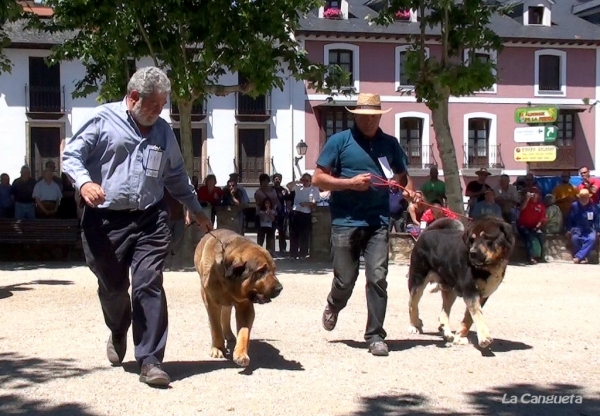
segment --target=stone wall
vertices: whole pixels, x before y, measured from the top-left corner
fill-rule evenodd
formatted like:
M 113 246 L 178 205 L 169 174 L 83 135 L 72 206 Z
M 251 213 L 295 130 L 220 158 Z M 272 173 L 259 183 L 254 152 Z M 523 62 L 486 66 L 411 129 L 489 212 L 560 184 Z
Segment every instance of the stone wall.
M 331 260 L 331 217 L 329 207 L 323 207 L 319 206 L 314 210 L 312 215 L 313 221 L 312 228 L 310 257 L 314 260 Z

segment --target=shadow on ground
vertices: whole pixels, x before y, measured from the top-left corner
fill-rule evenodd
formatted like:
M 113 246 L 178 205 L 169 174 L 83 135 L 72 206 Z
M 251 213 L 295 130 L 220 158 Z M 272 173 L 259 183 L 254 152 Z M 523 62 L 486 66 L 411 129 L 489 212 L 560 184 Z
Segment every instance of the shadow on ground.
M 434 346 L 440 348 L 457 348 L 472 347 L 478 349 L 483 356 L 494 356 L 494 353 L 501 353 L 513 351 L 532 349 L 532 346 L 519 341 L 515 341 L 500 339 L 495 339 L 490 349 L 480 349 L 477 345 L 477 338 L 475 333 L 471 331 L 468 336 L 470 346 L 453 346 L 441 338 L 437 339 L 422 339 L 386 340 L 390 351 L 402 351 L 417 347 L 421 347 Z M 329 343 L 341 343 L 346 345 L 351 348 L 368 350 L 368 343 L 363 341 L 349 340 L 333 340 Z M 437 334 L 428 334 L 432 336 Z
M 68 379 L 80 377 L 97 371 L 102 368 L 81 368 L 75 365 L 74 360 L 68 359 L 49 360 L 25 357 L 15 353 L 0 353 L 0 390 L 4 392 L 0 397 L 0 415 L 11 414 L 67 415 L 94 415 L 94 413 L 88 412 L 85 407 L 77 403 L 66 403 L 56 406 L 50 406 L 45 401 L 33 399 L 19 395 L 19 390 L 38 385 L 57 379 Z
M 24 271 L 42 269 L 62 269 L 80 267 L 85 266 L 85 262 L 81 261 L 66 262 L 62 261 L 50 261 L 46 262 L 42 261 L 25 261 L 21 262 L 9 261 L 0 262 L 0 271 Z
M 286 371 L 304 371 L 302 364 L 296 361 L 288 360 L 280 354 L 280 350 L 274 347 L 265 340 L 251 340 L 249 350 L 249 355 L 251 360 L 250 364 L 246 369 L 238 366 L 232 362 L 230 357 L 227 359 L 218 359 L 202 361 L 171 361 L 165 362 L 162 366 L 164 370 L 168 373 L 173 382 L 181 380 L 197 375 L 204 374 L 224 369 L 235 369 L 240 370 L 240 374 L 251 375 L 255 369 L 270 369 Z M 124 370 L 129 373 L 139 374 L 140 369 L 135 360 L 123 363 Z M 208 357 L 208 347 L 205 352 Z
M 21 283 L 0 287 L 0 300 L 13 296 L 13 292 L 24 291 L 28 291 L 34 288 L 29 286 L 42 285 L 71 285 L 74 283 L 72 281 L 64 280 L 37 280 L 29 282 Z
M 598 396 L 593 397 L 584 395 L 584 390 L 582 386 L 566 384 L 554 384 L 548 387 L 529 384 L 510 384 L 510 385 L 495 387 L 490 389 L 465 393 L 469 411 L 458 411 L 441 408 L 425 396 L 420 394 L 407 394 L 397 393 L 365 397 L 361 398 L 360 409 L 350 415 L 353 416 L 389 416 L 394 415 L 429 416 L 440 415 L 459 416 L 476 415 L 529 416 L 533 415 L 556 416 L 570 415 L 589 416 L 600 414 L 600 400 Z M 535 403 L 534 400 L 539 397 L 548 400 L 565 400 L 565 403 Z M 581 403 L 577 403 L 577 397 L 581 397 Z M 511 399 L 517 403 L 508 403 Z

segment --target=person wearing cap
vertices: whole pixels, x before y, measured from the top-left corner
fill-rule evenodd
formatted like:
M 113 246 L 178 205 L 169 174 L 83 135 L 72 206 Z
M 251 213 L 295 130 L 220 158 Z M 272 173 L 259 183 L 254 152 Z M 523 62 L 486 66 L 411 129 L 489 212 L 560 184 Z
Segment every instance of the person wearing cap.
M 541 250 L 539 259 L 545 262 L 545 249 L 544 245 L 545 241 L 544 226 L 546 222 L 546 214 L 544 204 L 539 201 L 540 197 L 539 189 L 533 187 L 525 196 L 521 206 L 521 211 L 517 220 L 517 230 L 525 244 L 527 259 L 530 264 L 537 264 L 538 262 L 533 255 L 533 243 L 534 239 L 538 241 Z
M 474 205 L 469 217 L 473 219 L 477 219 L 486 216 L 492 216 L 500 218 L 503 218 L 502 214 L 502 210 L 500 206 L 495 202 L 495 193 L 493 189 L 490 188 L 485 190 L 484 195 L 484 200 L 478 202 Z
M 134 357 L 140 368 L 139 381 L 154 387 L 163 387 L 170 384 L 170 377 L 162 367 L 168 332 L 168 316 L 166 296 L 163 284 L 163 271 L 170 244 L 169 216 L 164 196 L 165 186 L 175 199 L 184 204 L 202 231 L 209 233 L 212 229 L 211 221 L 204 213 L 185 168 L 183 158 L 172 128 L 160 115 L 171 91 L 171 84 L 166 74 L 158 67 L 146 67 L 136 71 L 128 82 L 126 95 L 122 101 L 104 104 L 96 108 L 76 133 L 67 141 L 63 154 L 63 169 L 78 189 L 86 205 L 81 220 L 83 250 L 88 265 L 97 278 L 99 298 L 105 322 L 110 331 L 105 354 L 112 365 L 119 365 L 126 355 L 128 327 L 133 326 Z
M 582 166 L 579 171 L 582 181 L 578 186 L 577 190 L 586 189 L 589 191 L 590 197 L 593 203 L 597 205 L 600 201 L 600 179 L 591 177 L 589 169 L 587 166 Z
M 491 188 L 486 182 L 487 178 L 491 175 L 486 168 L 481 168 L 476 172 L 477 180 L 470 181 L 467 185 L 465 195 L 470 198 L 469 201 L 469 206 L 472 208 L 476 202 L 484 201 L 485 197 L 484 194 L 486 190 Z
M 368 318 L 364 337 L 369 346 L 369 352 L 376 356 L 388 356 L 388 345 L 384 342 L 386 333 L 383 327 L 387 304 L 388 245 L 390 208 L 389 203 L 389 185 L 404 185 L 404 197 L 412 198 L 413 183 L 407 172 L 407 157 L 395 137 L 385 134 L 379 126 L 381 116 L 392 109 L 382 110 L 379 95 L 362 93 L 358 96 L 356 108 L 347 110 L 354 114 L 354 126 L 350 129 L 331 135 L 318 158 L 313 181 L 315 186 L 331 191 L 330 206 L 332 228 L 331 234 L 334 277 L 322 319 L 324 329 L 330 331 L 335 328 L 339 313 L 347 304 L 359 274 L 361 253 L 365 260 L 366 291 Z M 392 179 L 388 183 L 382 178 Z
M 597 233 L 600 231 L 599 212 L 597 204 L 593 203 L 589 190 L 585 188 L 579 190 L 577 201 L 573 202 L 569 211 L 565 219 L 566 237 L 571 240 L 571 246 L 574 263 L 587 263 L 590 252 L 595 248 L 597 239 Z

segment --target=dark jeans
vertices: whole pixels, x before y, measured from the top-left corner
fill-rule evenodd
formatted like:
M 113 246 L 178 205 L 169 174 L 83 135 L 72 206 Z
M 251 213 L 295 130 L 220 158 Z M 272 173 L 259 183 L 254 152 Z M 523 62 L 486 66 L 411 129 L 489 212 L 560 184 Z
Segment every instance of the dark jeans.
M 135 349 L 135 357 L 138 364 L 162 362 L 166 345 L 168 324 L 167 303 L 163 287 L 163 268 L 169 245 L 170 235 L 166 205 L 162 202 L 146 210 L 130 212 L 85 207 L 82 219 L 82 242 L 87 264 L 98 279 L 99 287 L 98 292 L 106 324 L 115 337 L 124 335 L 132 323 Z M 130 267 L 131 273 L 132 297 L 128 295 Z
M 266 249 L 271 253 L 275 251 L 275 227 L 274 226 L 270 227 L 259 227 L 257 234 L 257 244 L 262 247 L 266 236 Z
M 289 215 L 284 212 L 278 212 L 277 221 L 276 225 L 278 234 L 279 246 L 279 252 L 285 252 L 287 247 L 287 230 L 289 222 Z
M 533 240 L 537 239 L 540 245 L 541 249 L 540 256 L 541 260 L 545 260 L 545 249 L 544 245 L 545 241 L 545 235 L 542 231 L 537 231 L 520 226 L 517 226 L 517 230 L 520 236 L 525 243 L 527 259 L 530 260 L 533 258 Z
M 405 222 L 403 217 L 403 213 L 398 213 L 400 214 L 391 214 L 389 220 L 389 231 L 392 232 L 395 230 L 395 232 L 404 232 L 405 230 Z
M 333 226 L 331 237 L 332 243 L 333 265 L 334 276 L 330 294 L 327 299 L 332 310 L 339 311 L 345 307 L 351 295 L 359 274 L 360 258 L 361 254 L 365 257 L 366 293 L 368 317 L 364 339 L 370 343 L 383 340 L 387 335 L 383 327 L 387 305 L 387 279 L 389 254 L 388 249 L 389 236 L 387 227 L 355 227 Z
M 290 227 L 290 257 L 306 257 L 309 253 L 309 247 L 312 228 L 312 213 L 305 213 L 294 211 L 291 218 Z

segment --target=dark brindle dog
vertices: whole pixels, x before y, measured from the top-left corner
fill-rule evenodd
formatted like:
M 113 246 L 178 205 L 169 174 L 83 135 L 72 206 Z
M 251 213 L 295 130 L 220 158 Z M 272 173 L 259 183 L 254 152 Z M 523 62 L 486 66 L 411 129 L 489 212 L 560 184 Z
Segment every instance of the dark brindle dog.
M 479 347 L 486 348 L 491 344 L 492 340 L 481 309 L 489 297 L 502 282 L 515 241 L 511 226 L 500 219 L 493 217 L 485 217 L 470 222 L 466 228 L 458 221 L 447 219 L 438 219 L 422 232 L 416 242 L 411 255 L 408 282 L 410 296 L 409 305 L 410 323 L 409 332 L 414 333 L 421 333 L 423 324 L 419 317 L 418 304 L 429 281 L 441 284 L 443 305 L 439 319 L 444 338 L 458 344 L 468 343 L 466 337 L 473 322 L 476 326 Z M 467 306 L 460 330 L 453 334 L 449 325 L 450 310 L 457 296 L 463 297 Z

